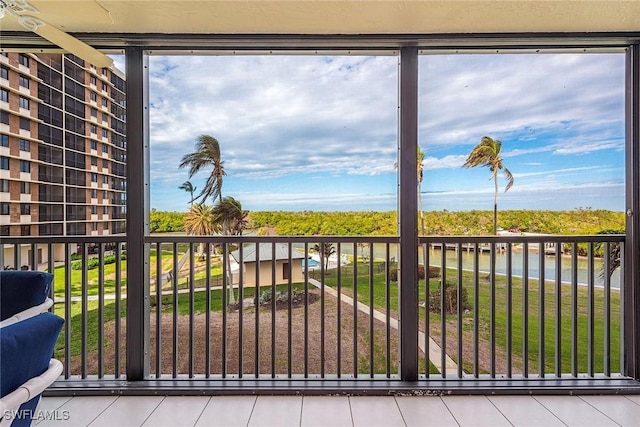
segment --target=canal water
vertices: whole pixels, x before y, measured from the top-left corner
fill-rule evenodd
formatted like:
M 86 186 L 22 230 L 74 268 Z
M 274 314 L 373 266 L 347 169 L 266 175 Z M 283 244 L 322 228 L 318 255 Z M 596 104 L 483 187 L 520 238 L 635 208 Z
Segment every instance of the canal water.
M 589 272 L 588 260 L 584 257 L 577 257 L 577 279 L 579 285 L 589 285 L 591 276 L 595 286 L 604 286 L 603 272 L 604 268 L 604 261 L 600 258 L 594 258 L 591 274 Z M 546 281 L 555 281 L 556 275 L 556 255 L 546 255 L 530 251 L 527 256 L 528 260 L 528 278 L 533 279 L 539 279 L 540 265 L 540 257 L 544 256 L 544 275 Z M 516 248 L 512 253 L 512 276 L 523 277 L 524 254 Z M 572 257 L 565 255 L 561 257 L 561 280 L 566 283 L 572 283 Z M 475 255 L 473 251 L 462 250 L 462 270 L 473 271 L 475 267 Z M 507 268 L 507 256 L 506 251 L 499 251 L 496 255 L 495 271 L 499 274 L 506 274 Z M 491 258 L 487 250 L 479 254 L 478 272 L 490 272 Z M 432 248 L 429 252 L 429 265 L 441 267 L 442 261 L 442 253 L 440 248 Z M 458 254 L 456 250 L 446 250 L 446 268 L 457 268 Z M 376 243 L 373 255 L 375 259 L 386 259 L 386 245 Z M 611 288 L 620 288 L 620 269 L 618 268 L 611 276 Z M 397 245 L 391 243 L 389 256 L 392 261 L 398 258 Z M 353 244 L 349 244 L 341 246 L 341 253 L 353 255 Z M 358 256 L 369 256 L 369 247 L 358 248 Z M 423 250 L 419 250 L 419 263 L 424 264 Z

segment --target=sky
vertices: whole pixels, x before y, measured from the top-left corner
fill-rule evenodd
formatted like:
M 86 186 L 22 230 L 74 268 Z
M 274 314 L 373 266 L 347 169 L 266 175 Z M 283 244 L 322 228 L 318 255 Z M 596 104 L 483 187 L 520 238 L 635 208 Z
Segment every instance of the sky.
M 247 210 L 388 211 L 397 209 L 398 57 L 392 56 L 265 55 L 261 56 L 184 56 L 151 56 L 149 62 L 151 207 L 160 210 L 187 211 L 190 195 L 177 187 L 189 179 L 199 193 L 208 174 L 201 173 L 189 178 L 187 169 L 178 168 L 182 156 L 193 151 L 198 135 L 207 134 L 219 140 L 226 173 L 222 196 L 234 196 Z M 499 209 L 568 209 L 584 208 L 624 211 L 624 53 L 520 54 L 475 54 L 422 55 L 419 60 L 419 144 L 425 154 L 422 198 L 424 210 L 492 210 L 494 186 L 488 168 L 461 168 L 469 152 L 485 135 L 502 141 L 503 162 L 516 179 L 513 188 L 504 193 L 504 179 L 500 179 Z

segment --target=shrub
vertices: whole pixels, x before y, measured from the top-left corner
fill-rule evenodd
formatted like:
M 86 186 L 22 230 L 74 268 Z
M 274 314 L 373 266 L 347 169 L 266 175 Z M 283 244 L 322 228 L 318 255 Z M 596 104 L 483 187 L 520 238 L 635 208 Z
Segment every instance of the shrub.
M 447 314 L 453 314 L 458 312 L 458 293 L 457 284 L 452 282 L 447 282 L 445 286 L 445 310 Z M 438 287 L 435 291 L 431 291 L 429 297 L 429 308 L 431 312 L 437 313 L 441 313 L 441 287 Z M 461 292 L 462 306 L 462 310 L 467 310 L 471 308 L 468 301 L 467 289 L 463 287 Z
M 440 277 L 440 271 L 441 271 L 440 267 L 434 266 L 429 266 L 428 270 L 429 278 L 436 278 Z M 398 267 L 392 267 L 389 272 L 389 281 L 393 282 L 397 282 L 398 278 Z M 423 265 L 418 265 L 418 280 L 425 280 L 425 269 Z

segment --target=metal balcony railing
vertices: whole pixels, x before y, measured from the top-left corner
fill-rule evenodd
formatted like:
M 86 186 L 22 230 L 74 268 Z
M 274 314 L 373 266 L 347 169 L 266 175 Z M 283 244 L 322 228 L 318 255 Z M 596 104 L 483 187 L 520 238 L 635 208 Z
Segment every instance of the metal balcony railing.
M 0 255 L 3 267 L 54 271 L 53 310 L 67 320 L 55 354 L 66 366 L 60 382 L 126 379 L 126 346 L 127 286 L 143 286 L 148 304 L 146 318 L 149 340 L 138 344 L 148 352 L 146 380 L 210 379 L 215 380 L 364 380 L 397 381 L 403 360 L 399 357 L 400 331 L 410 320 L 418 323 L 417 345 L 419 380 L 423 386 L 431 381 L 517 380 L 524 381 L 624 378 L 624 235 L 573 236 L 421 237 L 418 244 L 417 286 L 418 294 L 414 313 L 400 313 L 398 237 L 238 237 L 147 236 L 148 284 L 127 283 L 126 243 L 123 237 L 2 237 Z

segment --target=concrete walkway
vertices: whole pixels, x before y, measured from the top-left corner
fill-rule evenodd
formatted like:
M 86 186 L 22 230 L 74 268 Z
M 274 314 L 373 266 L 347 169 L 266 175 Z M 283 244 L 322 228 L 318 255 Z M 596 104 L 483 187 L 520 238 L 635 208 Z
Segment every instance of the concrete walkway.
M 440 369 L 442 357 L 442 348 L 429 336 L 429 359 L 433 365 Z M 333 288 L 328 286 L 324 286 L 324 291 L 342 301 L 352 306 L 355 304 L 353 298 L 343 293 L 339 295 L 337 291 Z M 453 376 L 457 375 L 457 364 L 448 355 L 444 355 L 446 363 L 445 368 L 447 376 Z M 426 354 L 425 341 L 425 333 L 418 331 L 418 345 L 422 352 Z M 373 309 L 373 318 L 386 324 L 386 314 L 380 311 Z M 370 313 L 370 307 L 362 302 L 357 302 L 357 307 L 359 311 L 368 314 Z M 398 320 L 394 318 L 389 318 L 389 325 L 394 329 L 398 330 L 399 324 Z M 315 286 L 319 289 L 323 287 L 322 283 L 314 279 L 309 278 L 309 283 Z

